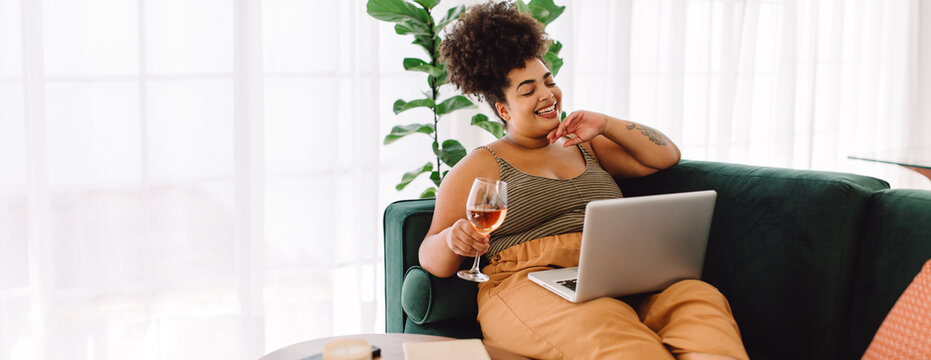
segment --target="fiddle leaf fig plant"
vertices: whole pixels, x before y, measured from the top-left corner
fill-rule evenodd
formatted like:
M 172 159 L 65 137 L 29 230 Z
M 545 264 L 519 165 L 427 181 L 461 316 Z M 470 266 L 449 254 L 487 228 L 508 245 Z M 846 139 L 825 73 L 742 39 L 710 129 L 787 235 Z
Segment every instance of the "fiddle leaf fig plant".
M 439 34 L 444 27 L 456 20 L 465 9 L 462 4 L 448 9 L 441 19 L 435 22 L 433 11 L 441 0 L 368 0 L 366 9 L 368 14 L 378 20 L 395 23 L 395 32 L 399 35 L 411 35 L 415 38 L 412 43 L 426 51 L 426 58 L 404 58 L 402 64 L 404 70 L 426 73 L 428 90 L 423 92 L 424 98 L 410 100 L 398 99 L 393 103 L 393 112 L 397 114 L 416 108 L 426 108 L 432 112 L 432 123 L 417 123 L 394 126 L 382 142 L 387 145 L 410 135 L 420 133 L 431 137 L 433 159 L 402 175 L 401 181 L 395 186 L 399 192 L 424 173 L 428 175 L 433 184 L 420 194 L 421 198 L 435 197 L 436 191 L 448 171 L 443 169 L 444 164 L 451 169 L 468 153 L 461 143 L 454 139 L 439 140 L 437 129 L 441 117 L 462 109 L 476 108 L 475 104 L 465 96 L 455 95 L 441 99 L 440 87 L 447 83 L 447 72 L 444 64 L 439 61 L 439 50 L 442 40 Z M 528 3 L 516 0 L 515 4 L 519 10 L 530 14 L 545 26 L 564 13 L 565 6 L 556 6 L 553 0 L 532 0 Z M 501 123 L 490 120 L 486 115 L 479 113 L 472 117 L 471 124 L 487 131 L 500 140 L 505 134 L 505 128 Z M 555 76 L 564 61 L 557 56 L 563 45 L 554 40 L 544 58 Z

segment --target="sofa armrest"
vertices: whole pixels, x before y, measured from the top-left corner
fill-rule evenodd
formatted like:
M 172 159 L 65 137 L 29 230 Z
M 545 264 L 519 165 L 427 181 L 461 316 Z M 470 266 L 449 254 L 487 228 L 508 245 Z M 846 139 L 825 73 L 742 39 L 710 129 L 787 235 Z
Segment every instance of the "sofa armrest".
M 467 283 L 456 277 L 442 278 L 435 277 L 419 266 L 409 268 L 406 274 L 401 293 L 401 302 L 405 313 L 412 322 L 419 325 L 442 322 L 448 320 L 460 318 L 474 318 L 477 311 L 477 304 L 475 300 L 477 296 L 477 286 L 472 283 Z
M 402 284 L 405 272 L 410 268 L 418 265 L 418 248 L 429 228 L 435 204 L 435 199 L 420 199 L 394 202 L 385 209 L 384 216 L 385 285 L 386 331 L 390 333 L 403 333 L 405 328 L 406 318 L 401 303 Z

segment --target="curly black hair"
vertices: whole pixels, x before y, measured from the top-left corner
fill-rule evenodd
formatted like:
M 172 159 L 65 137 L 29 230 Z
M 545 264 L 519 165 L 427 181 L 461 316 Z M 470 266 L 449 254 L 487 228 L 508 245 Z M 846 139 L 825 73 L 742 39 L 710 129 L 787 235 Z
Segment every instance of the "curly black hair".
M 440 48 L 442 61 L 447 65 L 448 80 L 465 94 L 476 95 L 490 105 L 494 113 L 500 118 L 494 106 L 496 102 L 506 103 L 505 90 L 509 85 L 507 75 L 511 70 L 524 68 L 526 60 L 532 58 L 542 58 L 549 46 L 550 41 L 543 29 L 543 24 L 521 11 L 511 2 L 489 2 L 472 7 L 462 14 L 448 33 Z

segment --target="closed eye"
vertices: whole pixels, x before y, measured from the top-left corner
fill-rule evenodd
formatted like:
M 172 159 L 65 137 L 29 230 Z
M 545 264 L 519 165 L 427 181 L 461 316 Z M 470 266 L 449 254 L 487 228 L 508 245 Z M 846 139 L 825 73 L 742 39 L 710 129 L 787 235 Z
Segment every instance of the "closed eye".
M 551 88 L 556 86 L 556 85 L 555 81 L 554 83 L 545 83 L 545 85 L 546 87 Z M 521 95 L 524 96 L 528 96 L 532 95 L 535 91 L 536 90 L 532 90 L 528 92 Z

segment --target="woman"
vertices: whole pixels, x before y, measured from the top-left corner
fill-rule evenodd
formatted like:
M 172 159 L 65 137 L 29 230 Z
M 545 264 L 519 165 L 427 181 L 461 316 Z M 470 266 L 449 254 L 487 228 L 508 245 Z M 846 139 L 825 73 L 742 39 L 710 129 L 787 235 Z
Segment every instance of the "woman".
M 449 172 L 439 190 L 432 224 L 418 254 L 422 267 L 440 278 L 454 275 L 463 260 L 483 253 L 490 262 L 483 270 L 491 279 L 478 285 L 479 320 L 486 343 L 532 358 L 617 358 L 624 356 L 634 359 L 747 359 L 738 329 L 725 298 L 712 286 L 697 280 L 680 281 L 661 292 L 623 299 L 602 298 L 579 304 L 570 303 L 527 279 L 527 273 L 554 267 L 577 266 L 584 212 L 587 201 L 622 197 L 613 177 L 640 177 L 675 165 L 681 157 L 678 149 L 665 135 L 646 126 L 589 111 L 575 111 L 560 123 L 562 93 L 541 58 L 548 46 L 542 25 L 509 3 L 489 3 L 470 8 L 451 29 L 441 49 L 451 82 L 464 93 L 476 95 L 488 103 L 507 128 L 507 136 L 470 153 Z M 464 217 L 466 199 L 475 177 L 498 178 L 508 183 L 509 211 L 502 226 L 488 236 L 478 233 Z

